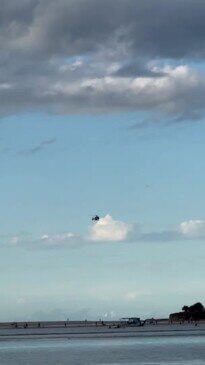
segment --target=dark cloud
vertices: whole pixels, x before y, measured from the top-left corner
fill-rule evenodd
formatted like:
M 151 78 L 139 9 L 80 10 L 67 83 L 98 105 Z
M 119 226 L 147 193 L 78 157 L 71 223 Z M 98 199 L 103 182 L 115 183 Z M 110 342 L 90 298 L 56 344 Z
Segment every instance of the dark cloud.
M 123 66 L 118 70 L 115 72 L 114 73 L 115 76 L 124 77 L 160 77 L 164 76 L 164 73 L 162 72 L 154 72 L 149 69 L 146 67 L 136 62 L 132 62 L 128 64 Z
M 204 21 L 205 3 L 200 0 L 175 0 L 169 1 L 165 0 L 140 0 L 136 1 L 130 0 L 106 0 L 99 2 L 95 0 L 61 0 L 57 2 L 53 0 L 33 0 L 5 1 L 1 0 L 1 45 L 7 44 L 10 49 L 15 49 L 20 52 L 29 53 L 47 56 L 56 54 L 69 55 L 83 54 L 93 51 L 113 37 L 113 34 L 117 34 L 119 43 L 128 42 L 131 48 L 138 52 L 151 55 L 155 57 L 170 57 L 174 58 L 191 56 L 204 56 L 204 46 L 205 26 Z M 5 40 L 4 34 L 8 34 Z
M 183 79 L 183 70 L 174 72 L 163 68 L 173 60 L 176 66 L 185 65 L 191 60 L 203 61 L 205 54 L 204 38 L 205 34 L 205 2 L 201 0 L 125 0 L 106 0 L 102 1 L 90 0 L 24 0 L 12 1 L 0 0 L 1 9 L 0 18 L 1 25 L 0 44 L 1 49 L 0 60 L 0 116 L 16 113 L 42 111 L 61 113 L 87 113 L 132 111 L 136 110 L 165 115 L 175 120 L 180 119 L 204 117 L 204 104 L 205 78 L 203 72 L 197 75 L 190 69 Z M 152 79 L 149 83 L 136 81 L 137 78 Z M 43 146 L 36 146 L 31 153 L 37 153 Z

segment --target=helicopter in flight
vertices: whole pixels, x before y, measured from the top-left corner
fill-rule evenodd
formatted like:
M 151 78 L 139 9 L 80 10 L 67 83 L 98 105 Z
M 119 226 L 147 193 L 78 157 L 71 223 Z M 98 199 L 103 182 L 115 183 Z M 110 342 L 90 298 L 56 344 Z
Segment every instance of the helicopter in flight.
M 97 215 L 96 215 L 92 217 L 92 221 L 99 221 L 100 219 L 101 218 Z

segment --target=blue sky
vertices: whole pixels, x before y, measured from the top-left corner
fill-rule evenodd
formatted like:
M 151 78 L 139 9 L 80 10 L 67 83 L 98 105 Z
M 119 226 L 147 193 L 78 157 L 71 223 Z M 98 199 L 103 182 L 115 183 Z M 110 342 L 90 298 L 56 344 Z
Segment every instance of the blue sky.
M 154 317 L 165 316 L 195 302 L 204 300 L 205 217 L 204 196 L 205 175 L 204 166 L 205 145 L 204 102 L 205 81 L 204 64 L 204 17 L 205 5 L 199 1 L 176 1 L 148 0 L 119 2 L 117 8 L 114 0 L 100 2 L 76 0 L 60 0 L 57 6 L 54 0 L 46 1 L 23 0 L 16 3 L 2 4 L 2 33 L 8 36 L 0 38 L 2 52 L 0 56 L 0 167 L 1 208 L 0 213 L 0 286 L 1 290 L 0 321 L 62 319 L 116 319 L 126 316 Z M 99 222 L 93 222 L 91 218 L 97 213 L 100 217 Z
M 86 235 L 92 225 L 91 216 L 96 213 L 103 217 L 108 213 L 116 220 L 132 225 L 139 224 L 144 232 L 152 232 L 176 230 L 181 222 L 204 218 L 203 190 L 204 184 L 203 164 L 204 146 L 202 137 L 204 129 L 204 123 L 175 125 L 170 127 L 152 126 L 141 129 L 130 128 L 138 117 L 133 115 L 81 116 L 48 116 L 39 114 L 5 118 L 1 122 L 1 150 L 8 149 L 1 156 L 1 245 L 1 285 L 2 297 L 1 306 L 2 320 L 28 319 L 87 318 L 105 318 L 139 314 L 141 317 L 165 315 L 174 310 L 178 310 L 183 303 L 191 303 L 196 300 L 203 300 L 204 244 L 202 239 L 174 240 L 157 241 L 135 240 L 85 242 L 75 242 L 71 246 L 56 236 L 69 232 L 82 235 Z M 46 234 L 54 236 L 55 244 L 45 246 L 38 242 L 30 242 Z M 52 141 L 36 152 L 29 152 L 34 148 L 41 145 L 43 141 Z M 11 240 L 16 237 L 20 238 L 17 242 Z

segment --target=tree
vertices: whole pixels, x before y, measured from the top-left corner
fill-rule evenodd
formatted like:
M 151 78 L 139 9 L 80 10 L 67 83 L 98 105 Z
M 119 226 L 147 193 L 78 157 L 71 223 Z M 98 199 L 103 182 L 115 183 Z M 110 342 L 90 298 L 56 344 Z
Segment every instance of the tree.
M 186 314 L 187 313 L 189 312 L 189 307 L 186 305 L 185 304 L 182 308 L 183 312 L 184 310 Z
M 192 312 L 200 312 L 204 311 L 204 309 L 203 305 L 199 302 L 198 302 L 193 305 L 189 307 L 189 311 Z

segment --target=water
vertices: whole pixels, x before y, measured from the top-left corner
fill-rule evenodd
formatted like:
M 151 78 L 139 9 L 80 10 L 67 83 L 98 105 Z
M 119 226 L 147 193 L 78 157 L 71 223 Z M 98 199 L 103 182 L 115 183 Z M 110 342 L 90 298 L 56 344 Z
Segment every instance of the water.
M 205 336 L 187 335 L 189 336 L 152 336 L 140 338 L 127 337 L 121 338 L 114 337 L 104 338 L 58 338 L 43 338 L 39 337 L 33 338 L 6 338 L 0 340 L 0 365 L 7 365 L 95 365 L 132 365 L 136 364 L 143 365 L 201 365 L 205 363 Z

